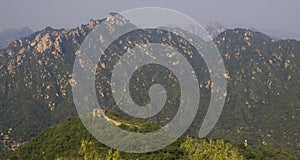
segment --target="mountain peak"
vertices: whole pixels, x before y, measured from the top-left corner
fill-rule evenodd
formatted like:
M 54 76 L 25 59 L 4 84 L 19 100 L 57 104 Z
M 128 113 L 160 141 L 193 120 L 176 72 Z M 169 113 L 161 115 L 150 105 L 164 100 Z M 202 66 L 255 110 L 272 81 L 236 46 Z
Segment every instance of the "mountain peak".
M 52 32 L 56 29 L 51 28 L 53 27 L 48 26 L 43 30 L 46 32 Z
M 203 27 L 208 33 L 211 37 L 211 38 L 215 38 L 217 35 L 226 30 L 226 28 L 222 25 L 217 22 L 210 22 L 204 25 L 203 26 Z
M 227 29 L 221 33 L 216 37 L 216 41 L 221 40 L 223 41 L 225 37 L 231 39 L 231 41 L 238 44 L 245 43 L 249 46 L 253 43 L 260 44 L 266 44 L 266 43 L 270 44 L 276 42 L 263 33 L 255 31 L 248 29 L 240 28 L 236 28 L 234 29 Z
M 99 20 L 90 19 L 88 23 L 87 22 L 87 27 L 90 29 L 94 29 L 95 27 L 95 26 L 99 25 L 101 21 Z

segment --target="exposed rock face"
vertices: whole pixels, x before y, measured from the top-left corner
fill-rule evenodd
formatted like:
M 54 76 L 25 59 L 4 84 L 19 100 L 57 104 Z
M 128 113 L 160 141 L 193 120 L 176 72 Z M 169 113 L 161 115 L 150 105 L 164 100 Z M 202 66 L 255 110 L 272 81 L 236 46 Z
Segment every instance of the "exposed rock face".
M 1 114 L 0 118 L 0 128 L 14 127 L 14 135 L 26 139 L 30 138 L 42 129 L 76 114 L 73 104 L 71 92 L 71 77 L 72 67 L 74 62 L 75 54 L 86 35 L 100 23 L 100 20 L 90 20 L 87 25 L 82 25 L 72 30 L 59 29 L 59 30 L 48 27 L 29 36 L 18 40 L 12 41 L 6 49 L 0 51 L 0 110 Z M 27 121 L 22 118 L 25 113 L 28 118 Z

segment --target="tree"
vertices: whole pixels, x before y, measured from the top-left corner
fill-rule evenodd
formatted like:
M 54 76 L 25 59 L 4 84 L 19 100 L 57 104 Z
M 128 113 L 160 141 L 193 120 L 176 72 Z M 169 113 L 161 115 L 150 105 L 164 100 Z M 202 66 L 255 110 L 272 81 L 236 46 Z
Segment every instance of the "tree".
M 82 142 L 81 140 L 81 147 L 79 151 L 79 154 L 83 156 L 84 158 L 84 160 L 100 160 L 99 154 L 95 147 L 94 142 L 90 141 L 83 140 Z
M 108 153 L 106 155 L 106 160 L 122 160 L 121 156 L 119 151 L 114 151 L 111 149 L 109 149 Z
M 187 153 L 187 159 L 193 159 L 214 160 L 242 160 L 245 158 L 244 157 L 240 155 L 236 149 L 230 143 L 226 143 L 222 140 L 218 140 L 214 141 L 210 140 L 209 141 L 205 140 L 193 139 L 188 137 L 185 142 L 180 146 L 183 147 Z

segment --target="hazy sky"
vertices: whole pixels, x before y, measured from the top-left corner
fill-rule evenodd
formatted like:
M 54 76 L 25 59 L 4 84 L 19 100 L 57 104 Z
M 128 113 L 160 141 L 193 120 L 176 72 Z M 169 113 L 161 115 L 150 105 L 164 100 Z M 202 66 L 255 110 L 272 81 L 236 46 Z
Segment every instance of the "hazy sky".
M 216 21 L 226 26 L 235 26 L 240 25 L 252 27 L 262 30 L 273 31 L 277 31 L 287 33 L 292 33 L 299 36 L 300 34 L 300 0 L 228 0 L 1 0 L 0 5 L 0 31 L 6 28 L 19 28 L 24 26 L 28 26 L 34 30 L 40 30 L 47 26 L 51 26 L 54 28 L 72 28 L 82 24 L 86 24 L 90 18 L 99 19 L 104 17 L 110 12 L 117 12 L 138 7 L 161 7 L 174 9 L 182 12 L 197 20 L 201 25 L 207 22 Z

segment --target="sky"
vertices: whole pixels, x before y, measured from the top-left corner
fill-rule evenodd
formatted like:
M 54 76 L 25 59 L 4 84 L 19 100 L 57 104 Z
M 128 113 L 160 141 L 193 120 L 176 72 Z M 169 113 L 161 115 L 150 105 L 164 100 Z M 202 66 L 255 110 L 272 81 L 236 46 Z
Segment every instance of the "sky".
M 230 27 L 244 26 L 254 28 L 258 30 L 268 32 L 274 34 L 284 34 L 289 38 L 300 37 L 300 0 L 223 0 L 141 0 L 1 0 L 0 5 L 0 31 L 7 28 L 19 28 L 27 26 L 36 31 L 44 28 L 48 26 L 55 28 L 73 28 L 81 24 L 86 24 L 91 19 L 102 19 L 110 12 L 118 12 L 139 7 L 160 7 L 173 9 L 184 13 L 193 18 L 201 24 L 209 22 L 217 22 L 223 25 Z

